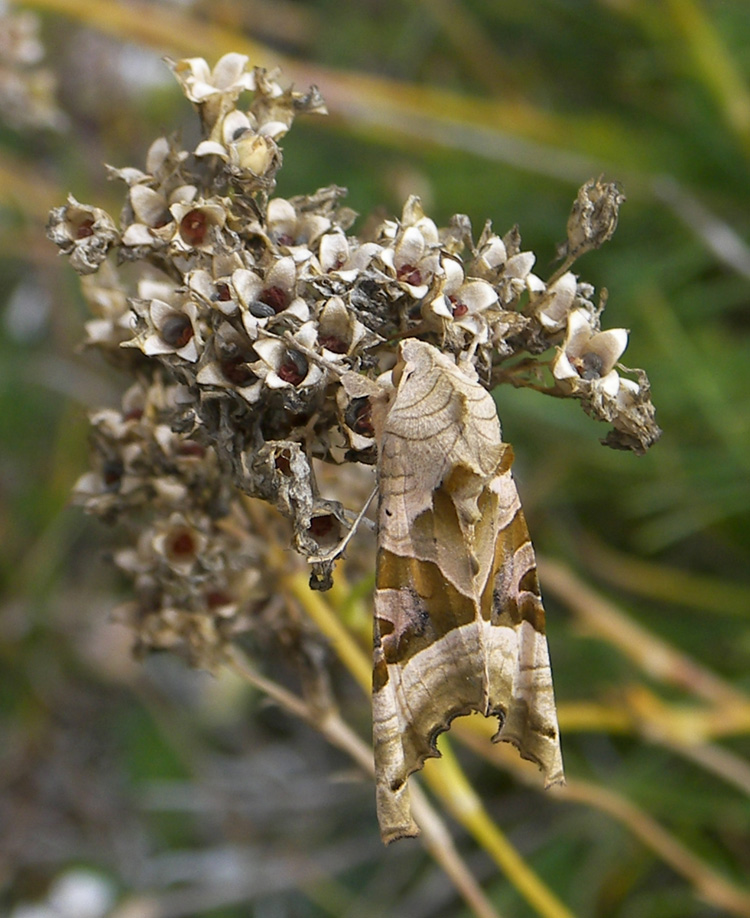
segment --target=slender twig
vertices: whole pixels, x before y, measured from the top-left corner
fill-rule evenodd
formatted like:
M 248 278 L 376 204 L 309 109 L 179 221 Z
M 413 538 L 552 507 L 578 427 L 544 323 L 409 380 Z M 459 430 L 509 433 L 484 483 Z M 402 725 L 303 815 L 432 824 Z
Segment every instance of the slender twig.
M 377 487 L 370 494 L 356 518 L 354 520 L 346 534 L 334 548 L 320 555 L 307 557 L 307 560 L 309 564 L 332 562 L 341 556 L 349 543 L 356 533 L 360 524 L 364 517 L 373 499 L 377 493 Z
M 676 743 L 664 743 L 681 756 L 694 762 L 736 788 L 746 795 L 750 797 L 750 764 L 731 751 L 715 744 L 702 743 L 701 744 Z
M 668 26 L 679 36 L 680 50 L 686 61 L 692 63 L 692 74 L 713 97 L 718 109 L 723 115 L 727 125 L 742 146 L 746 154 L 750 154 L 750 92 L 742 68 L 738 65 L 741 59 L 738 54 L 733 55 L 731 44 L 724 41 L 713 19 L 697 0 L 668 0 L 662 5 L 668 16 Z
M 750 704 L 748 697 L 686 654 L 681 652 L 623 614 L 616 606 L 586 584 L 567 565 L 539 556 L 538 561 L 541 579 L 547 592 L 555 596 L 571 608 L 588 629 L 614 645 L 637 664 L 644 672 L 659 680 L 679 687 L 711 703 L 731 707 L 744 707 Z
M 587 781 L 568 779 L 565 786 L 556 787 L 547 792 L 561 799 L 581 803 L 606 813 L 633 833 L 641 842 L 690 883 L 699 895 L 714 905 L 744 918 L 750 915 L 750 891 L 740 888 L 714 871 L 706 862 L 688 849 L 671 833 L 645 811 L 620 794 Z M 519 762 L 516 756 L 507 755 L 503 744 L 493 745 L 488 741 L 491 732 L 480 720 L 472 719 L 456 723 L 454 730 L 463 743 L 484 759 L 513 774 L 515 778 L 537 788 L 539 784 L 536 770 L 527 763 Z
M 558 718 L 562 733 L 593 732 L 638 734 L 684 758 L 696 763 L 750 797 L 750 763 L 730 750 L 709 742 L 710 738 L 750 733 L 750 706 L 739 709 L 726 707 L 700 708 L 696 706 L 687 707 L 663 702 L 647 689 L 641 686 L 630 688 L 618 706 L 585 702 L 571 702 L 558 705 Z
M 709 707 L 666 702 L 645 685 L 630 685 L 624 693 L 623 702 L 636 726 L 640 725 L 640 732 L 650 739 L 675 748 L 685 745 L 702 745 L 712 738 L 734 734 L 747 734 L 750 730 L 750 703 L 739 704 L 731 702 L 715 704 Z
M 705 205 L 672 177 L 661 175 L 652 180 L 652 190 L 656 198 L 666 203 L 682 221 L 691 233 L 695 234 L 705 247 L 721 263 L 746 279 L 750 279 L 750 248 L 740 234 L 728 223 L 709 210 Z
M 625 798 L 608 789 L 599 787 L 589 782 L 575 780 L 567 782 L 565 787 L 554 789 L 553 793 L 561 798 L 586 804 L 607 813 L 629 828 L 631 832 L 693 886 L 699 896 L 717 907 L 725 909 L 732 914 L 747 918 L 750 914 L 750 891 L 739 888 L 710 868 L 705 861 L 692 852 L 647 813 Z
M 455 758 L 444 752 L 444 760 L 439 763 L 429 762 L 423 774 L 431 789 L 488 853 L 507 878 L 543 918 L 569 918 L 570 913 L 564 905 L 531 869 L 510 844 L 498 826 L 493 822 Z M 330 640 L 356 680 L 369 695 L 371 675 L 370 663 L 359 646 L 353 641 L 333 610 L 320 594 L 313 594 L 299 576 L 288 580 L 287 585 L 319 628 Z M 417 810 L 414 816 L 424 832 Z M 441 749 L 448 750 L 444 740 Z
M 565 733 L 600 731 L 611 733 L 647 733 L 650 738 L 676 747 L 688 737 L 694 743 L 706 744 L 710 740 L 733 735 L 745 735 L 750 733 L 750 705 L 739 708 L 721 707 L 689 706 L 664 702 L 642 686 L 631 686 L 616 705 L 589 701 L 563 702 L 558 705 L 558 722 Z M 661 736 L 654 737 L 655 729 L 643 729 L 644 721 L 668 725 Z
M 577 701 L 562 702 L 557 705 L 558 721 L 562 733 L 597 731 L 611 733 L 632 733 L 635 727 L 631 713 L 620 704 L 607 704 L 583 700 Z
M 547 918 L 573 918 L 572 914 L 540 879 L 491 818 L 458 762 L 446 737 L 442 737 L 440 743 L 442 757 L 440 761 L 431 760 L 426 763 L 425 776 L 431 788 L 440 798 L 452 814 L 490 854 L 526 901 L 541 915 Z
M 718 615 L 725 615 L 730 617 L 745 616 L 750 605 L 750 585 L 703 574 L 646 560 L 620 552 L 585 532 L 578 532 L 576 539 L 576 547 L 581 561 L 593 575 L 633 595 L 670 602 Z
M 326 740 L 347 754 L 370 776 L 375 775 L 371 748 L 360 739 L 332 708 L 322 713 L 282 686 L 257 672 L 242 653 L 235 647 L 228 652 L 228 663 L 235 672 L 288 712 L 309 724 L 323 735 Z M 412 808 L 422 831 L 423 844 L 444 870 L 478 918 L 501 918 L 483 892 L 457 850 L 443 821 L 423 794 L 412 788 Z
M 547 286 L 550 287 L 565 274 L 578 258 L 581 253 L 577 251 L 566 256 L 561 264 L 557 267 L 553 273 L 547 280 Z
M 337 616 L 332 614 L 330 606 L 321 593 L 310 591 L 308 581 L 301 573 L 286 577 L 285 585 L 288 590 L 303 606 L 307 614 L 330 642 L 335 653 L 344 664 L 364 692 L 369 694 L 371 686 L 372 667 L 359 646 Z
M 455 846 L 452 836 L 444 821 L 428 800 L 417 783 L 413 782 L 410 789 L 412 810 L 421 830 L 422 843 L 440 865 L 478 916 L 499 918 L 500 914 L 487 898 Z
M 567 566 L 540 558 L 540 567 L 545 588 L 568 604 L 590 629 L 617 647 L 651 676 L 689 692 L 710 703 L 710 708 L 697 709 L 666 703 L 645 686 L 632 686 L 624 696 L 625 709 L 630 711 L 633 727 L 649 739 L 701 765 L 744 793 L 750 793 L 750 765 L 731 752 L 705 742 L 708 737 L 750 731 L 750 698 L 693 659 L 632 621 L 612 603 L 586 585 Z

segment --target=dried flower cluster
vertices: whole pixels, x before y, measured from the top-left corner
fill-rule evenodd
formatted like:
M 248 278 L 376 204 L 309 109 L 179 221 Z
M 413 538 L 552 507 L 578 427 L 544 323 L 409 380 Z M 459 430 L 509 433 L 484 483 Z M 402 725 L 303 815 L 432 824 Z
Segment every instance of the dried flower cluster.
M 52 73 L 40 64 L 44 54 L 44 49 L 38 36 L 39 20 L 33 13 L 26 11 L 12 11 L 0 0 L 0 120 L 16 128 L 61 128 L 65 122 L 64 115 L 58 109 L 54 100 L 55 81 Z
M 622 197 L 615 186 L 592 180 L 581 189 L 569 220 L 563 265 L 546 282 L 533 273 L 535 254 L 523 250 L 517 228 L 498 237 L 488 222 L 475 242 L 468 218 L 459 214 L 441 229 L 424 212 L 416 196 L 406 201 L 400 219 L 386 220 L 366 239 L 347 233 L 356 215 L 342 204 L 344 190 L 334 185 L 290 200 L 272 196 L 281 159 L 279 142 L 298 113 L 326 111 L 317 90 L 302 93 L 281 87 L 275 74 L 249 67 L 245 56 L 229 53 L 212 70 L 199 58 L 169 64 L 200 117 L 203 137 L 194 150 L 183 150 L 175 139 L 160 137 L 150 147 L 144 168 L 109 168 L 128 190 L 119 222 L 102 209 L 70 200 L 52 212 L 47 232 L 84 278 L 84 291 L 95 318 L 86 324 L 87 342 L 130 370 L 137 381 L 126 394 L 120 411 L 99 411 L 93 417 L 94 469 L 80 480 L 75 493 L 89 511 L 107 519 L 129 520 L 136 540 L 115 559 L 136 583 L 137 601 L 125 611 L 143 647 L 188 646 L 196 663 L 211 665 L 216 651 L 247 623 L 247 613 L 270 595 L 267 574 L 270 537 L 249 525 L 245 495 L 268 501 L 292 523 L 294 548 L 305 558 L 322 557 L 351 527 L 354 510 L 321 495 L 313 462 L 372 464 L 376 458 L 367 398 L 348 399 L 341 376 L 360 373 L 387 386 L 399 339 L 415 335 L 474 367 L 487 387 L 502 381 L 580 400 L 586 412 L 613 425 L 607 444 L 641 453 L 658 438 L 646 375 L 618 364 L 628 340 L 625 329 L 600 330 L 602 304 L 592 304 L 593 289 L 568 270 L 576 257 L 608 240 L 614 230 Z M 139 264 L 136 287 L 128 288 L 113 262 Z M 312 582 L 322 588 L 329 580 L 330 564 L 317 562 Z M 245 92 L 253 95 L 248 109 L 237 107 Z

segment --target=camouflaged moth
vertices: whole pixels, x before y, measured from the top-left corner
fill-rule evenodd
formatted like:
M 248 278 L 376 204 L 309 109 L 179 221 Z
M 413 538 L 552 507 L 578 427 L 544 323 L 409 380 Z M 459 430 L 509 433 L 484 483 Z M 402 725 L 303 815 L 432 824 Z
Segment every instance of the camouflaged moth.
M 465 369 L 431 345 L 412 337 L 402 342 L 393 376 L 394 388 L 370 396 L 372 425 L 378 448 L 378 540 L 374 633 L 373 726 L 378 816 L 384 842 L 419 833 L 411 813 L 407 780 L 436 751 L 435 740 L 456 716 L 475 712 L 500 718 L 500 727 L 493 740 L 508 740 L 543 770 L 547 786 L 564 780 L 545 624 L 534 555 L 511 470 L 512 448 L 502 440 L 495 404 L 470 366 Z M 361 398 L 365 390 L 352 381 L 353 374 L 343 383 L 350 396 Z

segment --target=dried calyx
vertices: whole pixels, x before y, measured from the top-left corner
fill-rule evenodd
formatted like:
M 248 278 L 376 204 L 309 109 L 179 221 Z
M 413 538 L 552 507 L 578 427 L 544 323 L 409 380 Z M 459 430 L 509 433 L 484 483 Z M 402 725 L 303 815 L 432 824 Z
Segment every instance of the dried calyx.
M 279 527 L 277 516 L 247 504 L 246 496 L 262 499 L 291 521 L 294 547 L 305 557 L 322 555 L 352 525 L 353 510 L 321 495 L 313 463 L 373 463 L 376 458 L 367 398 L 346 397 L 341 374 L 352 373 L 387 384 L 400 339 L 415 336 L 475 367 L 487 387 L 501 381 L 579 400 L 587 413 L 612 425 L 607 445 L 643 453 L 659 436 L 645 372 L 625 370 L 618 362 L 628 341 L 625 329 L 600 330 L 602 303 L 593 305 L 593 289 L 568 270 L 577 256 L 604 243 L 613 233 L 622 196 L 615 185 L 593 180 L 581 189 L 569 219 L 562 267 L 546 281 L 533 273 L 535 255 L 523 250 L 517 228 L 499 237 L 488 222 L 475 240 L 467 217 L 459 214 L 443 229 L 426 216 L 417 197 L 407 199 L 400 218 L 384 221 L 364 238 L 348 232 L 357 215 L 343 204 L 344 189 L 334 186 L 289 199 L 273 197 L 283 138 L 297 114 L 326 112 L 316 88 L 303 93 L 281 87 L 277 74 L 249 66 L 246 56 L 228 53 L 212 70 L 201 58 L 169 63 L 176 78 L 199 114 L 203 137 L 193 150 L 182 149 L 176 138 L 159 137 L 150 147 L 144 166 L 108 169 L 126 188 L 120 220 L 72 198 L 51 213 L 48 234 L 84 278 L 83 290 L 94 317 L 86 324 L 87 342 L 130 371 L 136 380 L 118 411 L 98 411 L 93 417 L 94 468 L 77 484 L 76 495 L 91 513 L 130 525 L 134 544 L 115 559 L 135 580 L 137 599 L 121 612 L 136 630 L 142 648 L 186 646 L 195 662 L 205 666 L 269 598 L 269 536 L 257 537 L 258 525 Z M 140 269 L 133 287 L 117 267 L 132 261 Z M 317 585 L 326 586 L 327 577 L 318 570 Z

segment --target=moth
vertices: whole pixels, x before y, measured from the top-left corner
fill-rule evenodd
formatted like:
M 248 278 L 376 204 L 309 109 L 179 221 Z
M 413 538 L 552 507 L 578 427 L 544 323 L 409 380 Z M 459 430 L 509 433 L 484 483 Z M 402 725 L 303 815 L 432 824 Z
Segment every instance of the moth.
M 394 388 L 374 394 L 350 378 L 343 383 L 350 398 L 370 394 L 370 418 L 377 446 L 378 510 L 372 707 L 377 813 L 384 842 L 420 832 L 411 814 L 407 778 L 437 754 L 436 740 L 455 717 L 473 712 L 499 717 L 500 727 L 492 741 L 507 740 L 543 770 L 546 785 L 563 782 L 563 769 L 545 626 L 534 554 L 511 471 L 512 447 L 503 442 L 494 400 L 478 381 L 472 367 L 463 368 L 430 344 L 411 337 L 402 342 L 393 376 Z

